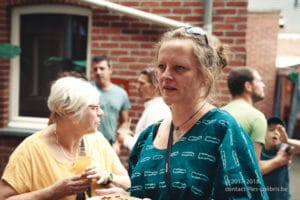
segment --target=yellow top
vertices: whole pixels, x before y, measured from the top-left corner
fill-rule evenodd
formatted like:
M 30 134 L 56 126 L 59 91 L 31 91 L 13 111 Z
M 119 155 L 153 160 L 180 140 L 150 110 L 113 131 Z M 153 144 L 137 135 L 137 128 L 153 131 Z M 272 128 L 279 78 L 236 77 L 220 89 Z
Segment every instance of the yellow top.
M 4 180 L 8 183 L 19 193 L 24 193 L 41 189 L 49 186 L 61 179 L 74 175 L 73 163 L 63 163 L 57 160 L 46 144 L 45 137 L 42 131 L 40 131 L 26 138 L 16 149 L 10 157 L 9 161 L 4 171 L 2 178 Z M 118 157 L 107 141 L 101 133 L 95 133 L 84 136 L 88 147 L 93 150 L 93 162 L 101 168 L 109 172 L 113 173 L 123 166 Z M 72 195 L 59 199 L 62 200 L 74 200 L 76 196 Z M 92 195 L 95 196 L 94 191 L 92 191 Z

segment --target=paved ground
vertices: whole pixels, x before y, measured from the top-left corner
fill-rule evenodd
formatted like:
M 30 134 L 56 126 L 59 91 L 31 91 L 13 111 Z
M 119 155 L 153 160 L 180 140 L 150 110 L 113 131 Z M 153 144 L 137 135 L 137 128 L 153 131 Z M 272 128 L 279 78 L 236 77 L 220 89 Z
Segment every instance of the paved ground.
M 291 200 L 299 200 L 300 198 L 300 190 L 299 186 L 300 180 L 300 155 L 298 154 L 293 157 L 292 164 L 291 164 L 289 169 L 290 179 L 290 184 L 291 188 L 292 198 Z

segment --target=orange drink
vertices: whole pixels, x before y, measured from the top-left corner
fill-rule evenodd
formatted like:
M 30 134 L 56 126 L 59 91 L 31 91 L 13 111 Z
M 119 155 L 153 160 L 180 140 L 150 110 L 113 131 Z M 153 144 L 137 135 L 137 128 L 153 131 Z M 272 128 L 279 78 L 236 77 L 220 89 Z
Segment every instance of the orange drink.
M 77 174 L 81 174 L 86 168 L 86 167 L 90 165 L 92 160 L 90 156 L 78 156 L 78 157 L 75 162 L 74 165 L 74 172 Z
M 91 156 L 87 148 L 88 147 L 81 146 L 78 150 L 78 155 L 74 164 L 74 168 L 73 168 L 75 173 L 78 174 L 79 174 L 83 173 L 86 168 L 87 167 L 91 164 L 92 160 Z

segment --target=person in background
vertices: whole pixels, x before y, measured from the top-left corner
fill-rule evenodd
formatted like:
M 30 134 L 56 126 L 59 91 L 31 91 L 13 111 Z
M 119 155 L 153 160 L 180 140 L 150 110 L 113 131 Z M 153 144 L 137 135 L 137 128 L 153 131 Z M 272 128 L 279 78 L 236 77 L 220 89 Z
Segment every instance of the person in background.
M 117 85 L 111 82 L 111 76 L 113 72 L 111 61 L 106 54 L 99 56 L 95 56 L 92 60 L 92 68 L 94 80 L 91 84 L 95 85 L 101 94 L 100 99 L 101 105 L 105 115 L 101 119 L 101 125 L 98 129 L 113 146 L 116 152 L 119 153 L 120 151 L 120 146 L 116 139 L 116 130 L 121 127 L 128 128 L 129 126 L 129 110 L 131 106 L 129 100 L 128 96 L 125 90 Z
M 156 67 L 159 86 L 164 102 L 171 108 L 171 116 L 156 124 L 151 125 L 142 132 L 130 154 L 129 161 L 129 172 L 131 179 L 131 186 L 129 190 L 132 196 L 143 198 L 149 198 L 153 200 L 186 199 L 216 199 L 220 200 L 235 199 L 268 199 L 251 140 L 232 116 L 227 112 L 212 105 L 209 100 L 215 82 L 227 64 L 226 48 L 216 37 L 207 35 L 200 27 L 180 27 L 163 34 L 161 39 L 157 45 Z M 102 194 L 106 192 L 121 191 L 117 187 L 109 190 L 96 190 L 97 194 Z
M 118 133 L 118 140 L 126 147 L 130 150 L 132 149 L 137 139 L 142 131 L 150 125 L 160 120 L 165 118 L 170 115 L 170 110 L 168 106 L 164 102 L 160 94 L 156 77 L 155 69 L 153 67 L 149 67 L 148 69 L 142 70 L 138 78 L 138 84 L 137 88 L 140 97 L 144 103 L 144 110 L 142 114 L 137 123 L 134 136 L 131 135 L 130 132 L 120 131 Z
M 86 199 L 88 190 L 89 196 L 94 195 L 95 188 L 108 187 L 114 185 L 126 189 L 130 186 L 130 180 L 127 171 L 122 164 L 114 151 L 103 135 L 97 133 L 97 128 L 100 124 L 99 119 L 104 113 L 99 106 L 99 91 L 87 81 L 79 78 L 71 77 L 64 77 L 57 80 L 52 84 L 48 101 L 48 107 L 53 114 L 54 123 L 26 138 L 15 150 L 10 157 L 2 176 L 0 183 L 0 199 L 45 200 L 49 200 L 58 199 L 63 200 Z M 78 149 L 83 146 L 91 150 L 89 160 L 84 166 L 80 167 Z
M 265 142 L 265 138 L 267 131 L 267 121 L 264 114 L 253 106 L 255 103 L 262 100 L 265 96 L 264 91 L 265 84 L 263 83 L 262 78 L 259 73 L 255 70 L 249 67 L 241 67 L 232 69 L 228 77 L 227 84 L 228 82 L 228 87 L 233 99 L 226 105 L 222 108 L 230 113 L 241 125 L 248 134 L 253 142 L 256 154 L 257 159 L 258 159 L 261 172 L 263 175 L 281 166 L 285 165 L 289 163 L 290 158 L 289 154 L 279 151 L 275 157 L 271 159 L 262 161 L 260 157 L 262 149 L 262 146 Z
M 268 129 L 265 140 L 265 145 L 262 146 L 261 160 L 266 160 L 273 159 L 281 149 L 285 152 L 291 155 L 295 153 L 300 153 L 299 149 L 300 145 L 300 142 L 294 139 L 291 141 L 297 142 L 292 145 L 288 144 L 287 134 L 285 128 L 285 124 L 279 117 L 273 116 L 267 120 L 268 124 Z M 272 200 L 283 200 L 281 199 L 290 200 L 291 198 L 290 186 L 289 179 L 289 172 L 288 165 L 286 164 L 275 169 L 263 175 L 264 182 L 266 186 L 269 197 Z

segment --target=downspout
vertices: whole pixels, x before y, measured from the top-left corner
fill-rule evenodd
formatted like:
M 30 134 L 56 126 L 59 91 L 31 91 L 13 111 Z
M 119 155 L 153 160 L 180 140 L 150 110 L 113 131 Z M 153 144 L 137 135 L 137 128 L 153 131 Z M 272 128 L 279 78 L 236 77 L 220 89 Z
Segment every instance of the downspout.
M 208 31 L 206 32 L 210 34 L 212 33 L 212 14 L 213 4 L 213 0 L 205 0 L 204 21 L 204 30 Z
M 157 15 L 150 13 L 145 12 L 140 10 L 118 4 L 103 0 L 82 0 L 80 1 L 85 2 L 94 5 L 104 7 L 109 10 L 112 10 L 126 14 L 130 16 L 134 16 L 134 17 L 139 18 L 146 19 L 144 20 L 150 21 L 169 27 L 175 27 L 184 26 L 188 26 L 188 25 L 184 23 Z

